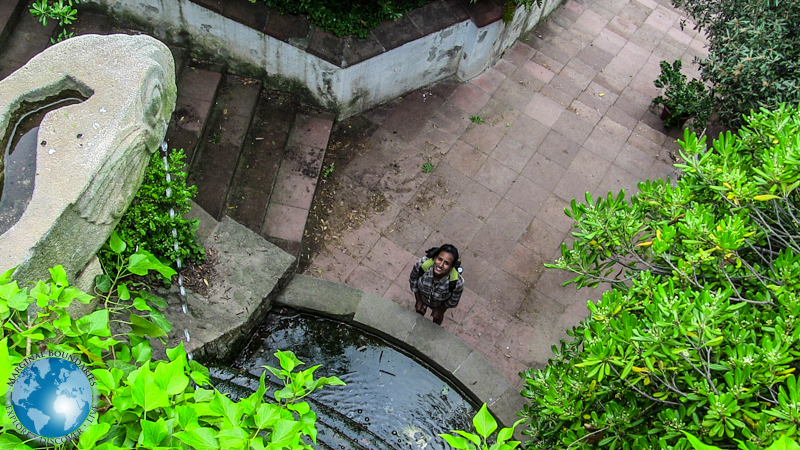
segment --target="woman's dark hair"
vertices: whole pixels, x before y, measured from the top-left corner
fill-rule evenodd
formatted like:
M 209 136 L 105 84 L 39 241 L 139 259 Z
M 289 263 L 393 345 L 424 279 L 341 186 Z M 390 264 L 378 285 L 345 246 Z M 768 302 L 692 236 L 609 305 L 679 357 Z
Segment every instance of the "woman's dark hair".
M 426 258 L 432 259 L 436 257 L 439 253 L 444 252 L 451 253 L 454 257 L 453 268 L 458 268 L 461 263 L 459 255 L 457 248 L 450 244 L 444 244 L 443 246 L 437 247 L 432 248 L 426 251 Z

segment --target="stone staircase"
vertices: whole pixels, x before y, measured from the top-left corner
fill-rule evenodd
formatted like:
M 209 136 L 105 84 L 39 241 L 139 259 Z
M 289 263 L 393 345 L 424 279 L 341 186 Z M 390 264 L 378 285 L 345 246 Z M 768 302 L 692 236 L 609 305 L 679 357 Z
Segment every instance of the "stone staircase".
M 264 89 L 260 81 L 228 73 L 224 64 L 192 60 L 185 49 L 171 47 L 175 61 L 178 94 L 176 107 L 165 138 L 171 149 L 185 149 L 189 183 L 198 187 L 196 202 L 216 220 L 229 216 L 294 256 L 298 256 L 308 213 L 321 169 L 334 115 L 304 107 L 292 95 Z M 56 30 L 51 20 L 45 28 L 28 13 L 30 0 L 10 0 L 0 2 L 0 78 L 5 77 L 50 45 L 50 39 Z M 106 15 L 81 10 L 78 21 L 69 28 L 77 35 L 90 33 L 105 34 L 138 31 L 122 29 Z
M 315 190 L 333 121 L 333 115 L 303 107 L 292 95 L 264 89 L 259 81 L 227 73 L 218 65 L 188 60 L 186 66 L 179 71 L 177 106 L 166 137 L 169 147 L 185 149 L 190 184 L 198 187 L 196 203 L 217 220 L 228 216 L 295 256 L 299 254 L 306 221 Z M 180 56 L 176 51 L 176 62 Z

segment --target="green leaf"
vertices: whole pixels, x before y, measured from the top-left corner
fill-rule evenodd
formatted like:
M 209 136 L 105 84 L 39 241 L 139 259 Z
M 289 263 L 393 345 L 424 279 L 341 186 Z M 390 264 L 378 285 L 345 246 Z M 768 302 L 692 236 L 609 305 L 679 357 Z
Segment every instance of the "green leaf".
M 50 269 L 49 269 L 52 279 L 55 284 L 59 286 L 65 287 L 69 285 L 66 273 L 63 266 L 59 265 L 55 267 Z
M 193 406 L 189 405 L 178 405 L 175 409 L 177 413 L 178 417 L 178 422 L 181 428 L 185 430 L 190 430 L 190 429 L 199 427 L 198 421 L 199 419 L 198 415 Z
M 107 394 L 110 392 L 115 392 L 118 385 L 112 374 L 109 370 L 105 369 L 93 369 L 92 373 L 97 383 L 99 389 L 103 394 Z
M 169 395 L 176 395 L 184 392 L 189 383 L 189 379 L 184 373 L 185 364 L 181 361 L 175 361 L 168 363 L 162 361 L 156 366 L 155 375 L 155 379 L 160 388 Z
M 231 400 L 224 394 L 218 391 L 216 391 L 214 398 L 211 402 L 210 405 L 211 410 L 225 417 L 232 426 L 239 426 L 241 421 L 242 414 L 241 407 L 236 403 Z
M 33 303 L 34 299 L 28 295 L 27 290 L 19 290 L 10 297 L 7 302 L 7 306 L 12 309 L 19 311 L 26 311 L 31 303 Z
M 134 254 L 130 256 L 128 265 L 127 270 L 136 275 L 143 276 L 147 274 L 149 270 L 157 268 L 157 266 L 153 264 L 146 254 L 140 252 Z
M 128 245 L 119 237 L 115 229 L 112 233 L 109 239 L 109 246 L 115 254 L 120 255 L 124 252 Z
M 140 423 L 142 429 L 141 440 L 142 444 L 149 447 L 156 447 L 168 436 L 168 429 L 163 417 L 160 417 L 156 423 L 143 418 Z
M 152 349 L 148 340 L 144 340 L 132 348 L 132 354 L 135 361 L 140 364 L 151 359 L 152 357 Z
M 205 427 L 201 427 L 174 433 L 175 437 L 184 443 L 198 450 L 211 450 L 220 449 L 219 444 L 216 438 L 216 432 L 214 429 Z
M 265 403 L 260 405 L 257 413 L 254 418 L 256 426 L 261 429 L 266 429 L 274 425 L 281 417 L 281 409 L 278 405 L 267 403 Z
M 684 434 L 687 438 L 695 450 L 721 450 L 720 448 L 715 446 L 709 445 L 703 443 L 697 438 L 691 434 L 687 432 L 683 431 Z
M 110 291 L 112 282 L 111 278 L 107 274 L 104 274 L 96 276 L 95 281 L 95 286 L 98 291 L 102 293 L 107 293 Z
M 304 364 L 297 358 L 293 352 L 289 351 L 279 351 L 274 354 L 279 360 L 282 368 L 290 373 L 298 365 Z
M 156 338 L 166 336 L 166 332 L 146 319 L 135 314 L 131 314 L 130 317 L 132 332 L 137 336 L 141 337 L 148 336 L 152 338 Z
M 453 448 L 457 449 L 474 450 L 475 446 L 463 437 L 459 436 L 455 436 L 444 433 L 438 435 L 450 444 Z
M 487 438 L 497 429 L 497 422 L 488 411 L 487 405 L 484 403 L 480 410 L 473 418 L 473 423 L 477 431 L 482 437 Z
M 126 284 L 122 283 L 118 285 L 117 290 L 117 294 L 120 300 L 126 301 L 130 299 L 131 295 Z
M 298 422 L 291 420 L 279 420 L 274 426 L 270 435 L 270 442 L 272 446 L 279 448 L 290 444 L 295 438 L 302 425 Z
M 111 425 L 107 423 L 96 423 L 81 433 L 78 444 L 78 450 L 90 450 L 95 448 L 96 442 L 104 437 L 111 427 Z
M 753 196 L 753 200 L 760 201 L 767 201 L 769 200 L 781 198 L 780 196 L 769 194 L 765 194 L 761 195 Z
M 170 403 L 167 394 L 159 388 L 155 381 L 155 377 L 146 364 L 137 375 L 132 385 L 132 395 L 133 401 L 147 412 L 157 408 L 169 406 Z
M 17 437 L 9 433 L 0 434 L 0 450 L 33 450 L 33 448 L 23 443 L 23 441 Z
M 101 309 L 82 317 L 75 322 L 79 330 L 84 333 L 90 335 L 107 337 L 111 335 L 109 324 L 109 311 L 105 309 Z

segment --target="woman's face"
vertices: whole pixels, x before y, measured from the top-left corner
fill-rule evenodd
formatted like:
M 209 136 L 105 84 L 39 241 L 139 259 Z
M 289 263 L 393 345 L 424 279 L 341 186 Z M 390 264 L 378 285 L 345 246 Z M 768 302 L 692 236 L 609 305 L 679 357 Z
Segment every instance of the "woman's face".
M 433 267 L 434 271 L 434 275 L 438 277 L 448 274 L 452 267 L 454 262 L 454 256 L 452 253 L 441 251 L 438 255 L 434 257 L 434 263 Z

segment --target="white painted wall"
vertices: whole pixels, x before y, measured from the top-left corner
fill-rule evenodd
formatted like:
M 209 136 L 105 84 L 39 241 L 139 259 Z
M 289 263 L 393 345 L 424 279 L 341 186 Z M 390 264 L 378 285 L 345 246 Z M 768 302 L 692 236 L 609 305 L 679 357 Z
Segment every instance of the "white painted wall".
M 193 44 L 216 56 L 264 70 L 268 75 L 279 75 L 307 87 L 312 97 L 324 107 L 336 112 L 340 118 L 346 118 L 445 78 L 454 74 L 463 80 L 471 79 L 493 65 L 520 35 L 532 29 L 544 17 L 555 9 L 563 0 L 544 0 L 543 7 L 519 8 L 508 26 L 501 21 L 479 28 L 469 19 L 349 67 L 342 68 L 307 53 L 303 49 L 271 37 L 195 4 L 188 0 L 87 0 L 92 3 L 106 7 L 113 14 L 135 18 L 151 25 L 161 39 L 171 42 L 188 33 Z

